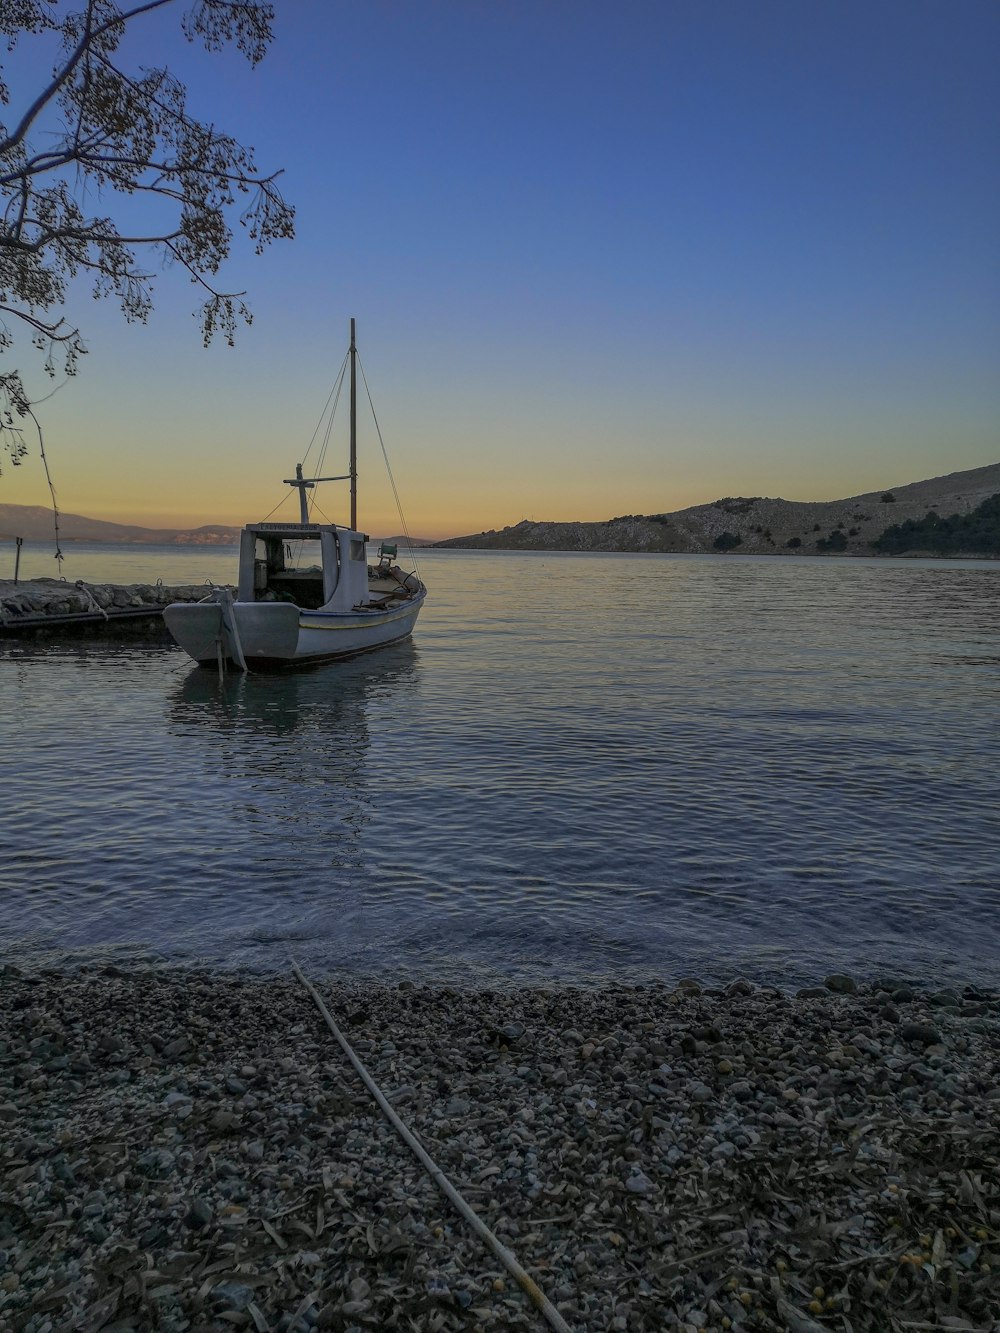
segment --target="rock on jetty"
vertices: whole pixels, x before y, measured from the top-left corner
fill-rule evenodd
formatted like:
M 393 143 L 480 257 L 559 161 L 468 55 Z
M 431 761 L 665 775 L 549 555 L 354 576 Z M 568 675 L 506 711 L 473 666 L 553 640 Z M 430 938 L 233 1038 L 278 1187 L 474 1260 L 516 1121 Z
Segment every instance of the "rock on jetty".
M 795 997 L 738 980 L 724 990 L 698 986 L 477 992 L 340 982 L 320 987 L 350 1043 L 437 1162 L 576 1330 L 805 1333 L 1000 1328 L 1000 999 L 977 990 L 920 992 L 897 980 L 863 987 L 840 975 Z M 70 974 L 0 970 L 0 1327 L 30 1333 L 65 1329 L 266 1330 L 502 1330 L 543 1326 L 526 1297 L 435 1187 L 374 1105 L 297 981 L 103 967 Z
M 107 624 L 115 620 L 161 617 L 162 607 L 173 602 L 192 602 L 200 600 L 210 592 L 210 587 L 204 584 L 175 586 L 138 584 L 124 586 L 80 581 L 72 583 L 60 579 L 40 578 L 24 581 L 0 581 L 0 633 L 93 623 Z

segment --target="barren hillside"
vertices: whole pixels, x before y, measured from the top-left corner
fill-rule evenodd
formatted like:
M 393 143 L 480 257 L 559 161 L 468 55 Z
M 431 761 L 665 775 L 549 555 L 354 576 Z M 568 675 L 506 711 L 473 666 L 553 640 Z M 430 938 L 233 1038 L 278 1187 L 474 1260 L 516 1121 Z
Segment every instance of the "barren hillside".
M 1000 463 L 833 501 L 797 502 L 765 497 L 728 497 L 672 513 L 622 516 L 597 523 L 523 521 L 510 527 L 439 542 L 440 547 L 507 549 L 716 552 L 716 541 L 726 533 L 739 540 L 738 551 L 748 554 L 871 554 L 870 543 L 892 524 L 924 517 L 931 508 L 943 516 L 968 513 L 990 496 L 1000 492 Z M 826 552 L 816 542 L 828 542 L 835 531 L 842 532 L 845 545 L 842 552 Z

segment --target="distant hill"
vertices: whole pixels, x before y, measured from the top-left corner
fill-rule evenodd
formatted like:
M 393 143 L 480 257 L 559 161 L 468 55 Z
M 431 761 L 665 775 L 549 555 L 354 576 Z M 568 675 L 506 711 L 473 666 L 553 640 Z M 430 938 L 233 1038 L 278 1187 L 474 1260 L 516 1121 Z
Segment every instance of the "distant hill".
M 834 501 L 796 502 L 760 497 L 729 497 L 679 511 L 644 515 L 624 515 L 601 522 L 536 522 L 525 520 L 510 527 L 437 542 L 437 547 L 471 549 L 710 553 L 732 550 L 748 554 L 820 555 L 827 554 L 872 555 L 873 545 L 890 526 L 925 520 L 929 513 L 937 512 L 942 518 L 968 514 L 1000 491 L 1000 462 L 982 467 Z M 936 529 L 930 524 L 919 529 L 929 534 L 924 554 L 937 553 L 930 541 Z M 922 553 L 911 547 L 909 554 Z
M 411 546 L 468 549 L 711 553 L 729 550 L 750 554 L 828 554 L 869 555 L 877 552 L 993 554 L 992 536 L 979 552 L 968 545 L 969 531 L 987 534 L 993 530 L 978 521 L 963 526 L 960 540 L 947 525 L 928 521 L 929 515 L 944 519 L 967 516 L 1000 491 L 1000 462 L 982 467 L 834 501 L 797 502 L 761 497 L 727 497 L 675 512 L 625 515 L 599 522 L 521 522 L 504 528 L 436 542 L 411 537 Z M 60 515 L 60 540 L 189 546 L 238 545 L 241 527 L 208 524 L 193 529 L 160 529 L 114 523 L 66 513 Z M 52 540 L 52 511 L 42 506 L 0 504 L 0 539 Z M 904 538 L 895 537 L 879 542 L 886 529 L 904 527 Z M 405 547 L 405 537 L 377 538 Z M 987 508 L 986 524 L 996 510 Z M 913 545 L 918 537 L 928 546 Z
M 206 525 L 191 529 L 159 529 L 113 523 L 68 513 L 60 513 L 59 525 L 61 541 L 89 541 L 128 544 L 157 544 L 195 546 L 238 545 L 242 526 Z M 0 540 L 21 537 L 27 540 L 53 540 L 54 534 L 52 510 L 41 506 L 0 504 Z M 431 539 L 411 537 L 408 544 L 414 547 L 428 547 L 435 544 Z M 401 535 L 375 539 L 406 547 L 407 539 Z
M 241 528 L 222 525 L 206 525 L 191 529 L 158 529 L 118 524 L 61 512 L 59 523 L 61 541 L 90 541 L 129 544 L 163 544 L 193 546 L 233 545 L 239 542 Z M 51 540 L 54 535 L 52 511 L 42 506 L 0 504 L 0 538 L 22 537 L 27 540 Z
M 406 537 L 402 535 L 381 537 L 371 539 L 373 543 L 378 544 L 385 542 L 392 544 L 396 544 L 403 549 L 408 545 L 415 548 L 429 547 L 437 544 L 434 540 L 415 537 Z

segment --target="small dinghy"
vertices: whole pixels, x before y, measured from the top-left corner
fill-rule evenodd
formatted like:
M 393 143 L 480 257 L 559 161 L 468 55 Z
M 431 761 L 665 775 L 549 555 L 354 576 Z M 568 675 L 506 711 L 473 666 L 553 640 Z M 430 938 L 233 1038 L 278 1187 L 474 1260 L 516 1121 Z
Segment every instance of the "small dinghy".
M 300 522 L 260 522 L 246 525 L 241 536 L 238 589 L 235 598 L 229 589 L 218 589 L 199 603 L 174 603 L 164 608 L 163 620 L 176 642 L 200 665 L 224 667 L 227 663 L 242 671 L 265 670 L 351 657 L 401 640 L 411 635 L 427 590 L 415 572 L 404 572 L 396 562 L 397 546 L 385 542 L 379 547 L 376 564 L 368 564 L 367 535 L 357 528 L 356 494 L 357 468 L 355 322 L 352 318 L 349 353 L 351 406 L 350 469 L 346 476 L 306 479 L 300 463 L 288 484 L 299 491 Z M 309 514 L 307 493 L 321 481 L 350 480 L 351 526 L 313 522 Z M 310 543 L 315 562 L 303 565 L 305 543 Z

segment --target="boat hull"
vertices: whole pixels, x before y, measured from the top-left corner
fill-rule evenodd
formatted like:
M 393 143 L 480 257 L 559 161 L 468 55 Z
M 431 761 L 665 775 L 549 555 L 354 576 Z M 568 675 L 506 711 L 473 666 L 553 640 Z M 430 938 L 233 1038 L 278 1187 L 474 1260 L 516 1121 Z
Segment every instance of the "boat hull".
M 381 648 L 411 635 L 426 594 L 422 587 L 416 595 L 389 608 L 343 613 L 305 610 L 288 603 L 254 603 L 232 602 L 228 608 L 218 603 L 174 604 L 164 608 L 164 622 L 177 643 L 200 665 L 216 666 L 221 658 L 253 672 L 338 660 Z

